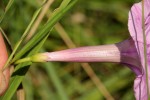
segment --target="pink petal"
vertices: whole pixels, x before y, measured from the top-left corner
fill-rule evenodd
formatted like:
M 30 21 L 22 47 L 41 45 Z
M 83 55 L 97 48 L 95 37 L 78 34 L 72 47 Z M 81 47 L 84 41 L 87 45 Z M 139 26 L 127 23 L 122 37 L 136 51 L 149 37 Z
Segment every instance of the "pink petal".
M 142 25 L 142 3 L 140 2 L 141 3 L 137 3 L 133 5 L 130 12 L 129 12 L 128 27 L 130 34 L 135 41 L 142 42 L 143 44 L 143 40 Z M 150 44 L 150 2 L 149 0 L 145 0 L 144 7 L 144 9 L 145 13 L 144 11 L 145 26 L 145 30 L 147 38 L 147 44 Z
M 138 52 L 139 58 L 140 56 L 140 60 L 141 66 L 140 64 L 141 69 L 141 73 L 137 75 L 135 80 L 134 83 L 134 89 L 136 100 L 147 100 L 147 94 L 146 77 L 145 65 L 144 56 L 144 50 L 143 41 L 142 24 L 142 3 L 140 2 L 141 3 L 137 3 L 133 5 L 130 12 L 129 11 L 129 16 L 128 25 L 129 31 L 131 36 L 135 42 L 136 47 Z M 144 11 L 145 27 L 145 31 L 147 43 L 147 55 L 149 55 L 150 53 L 150 46 L 149 48 L 150 42 L 150 0 L 143 0 L 145 1 L 144 4 Z M 150 75 L 150 67 L 149 69 L 150 64 L 150 60 L 149 56 L 147 56 L 148 58 L 148 70 Z M 149 82 L 149 87 L 150 85 L 150 80 Z M 148 76 L 150 76 L 149 74 Z

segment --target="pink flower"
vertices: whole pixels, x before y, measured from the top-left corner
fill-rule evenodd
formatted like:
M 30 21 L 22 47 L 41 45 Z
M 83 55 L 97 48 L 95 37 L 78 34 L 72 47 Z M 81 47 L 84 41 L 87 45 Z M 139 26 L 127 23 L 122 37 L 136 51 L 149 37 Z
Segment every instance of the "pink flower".
M 50 52 L 40 53 L 32 56 L 28 58 L 24 58 L 20 60 L 17 61 L 16 64 L 27 61 L 38 62 L 44 62 L 51 61 L 49 62 L 55 61 L 72 62 L 113 62 L 122 63 L 128 65 L 130 69 L 134 71 L 135 72 L 137 76 L 136 81 L 140 75 L 141 76 L 142 71 L 141 73 L 140 61 L 136 48 L 134 42 L 132 38 L 129 39 L 124 41 L 116 44 L 107 45 L 93 46 L 81 47 L 72 49 L 62 50 L 63 51 Z M 140 99 L 143 100 L 145 99 Z
M 142 20 L 142 4 L 141 2 L 136 4 L 131 8 L 131 12 L 130 10 L 129 15 L 128 26 L 132 39 L 133 37 L 134 43 L 135 43 L 138 54 L 140 61 L 140 65 L 136 66 L 140 68 L 140 72 L 139 75 L 138 73 L 134 82 L 134 89 L 136 100 L 147 100 L 148 96 L 147 95 L 146 76 L 145 62 L 144 59 L 144 44 L 143 37 Z M 146 39 L 147 45 L 146 43 L 147 51 L 147 55 L 148 63 L 147 61 L 148 67 L 148 72 L 150 71 L 150 55 L 149 57 L 150 51 L 150 0 L 144 0 L 144 19 L 145 29 Z M 150 75 L 149 72 L 148 75 L 148 79 L 149 79 Z M 150 87 L 150 81 L 148 80 L 149 85 Z M 150 90 L 150 89 L 148 86 L 149 90 Z
M 16 62 L 16 63 L 20 63 L 26 61 L 39 62 L 52 61 L 56 61 L 75 62 L 119 62 L 127 65 L 136 75 L 136 77 L 134 83 L 134 91 L 136 100 L 146 100 L 148 99 L 146 81 L 146 72 L 144 62 L 144 52 L 143 45 L 144 47 L 142 28 L 142 3 L 140 2 L 141 3 L 134 4 L 129 13 L 129 19 L 128 23 L 129 31 L 131 35 L 131 38 L 119 43 L 110 45 L 93 46 L 83 47 L 65 50 L 53 52 L 39 53 L 41 54 L 34 55 L 28 58 L 22 59 Z M 150 44 L 150 0 L 145 0 L 144 5 L 145 14 L 144 12 L 145 27 L 145 31 L 147 43 L 146 46 L 147 46 L 148 70 L 149 72 L 150 70 Z M 148 78 L 150 77 L 150 73 L 148 73 Z M 147 82 L 150 83 L 150 81 Z

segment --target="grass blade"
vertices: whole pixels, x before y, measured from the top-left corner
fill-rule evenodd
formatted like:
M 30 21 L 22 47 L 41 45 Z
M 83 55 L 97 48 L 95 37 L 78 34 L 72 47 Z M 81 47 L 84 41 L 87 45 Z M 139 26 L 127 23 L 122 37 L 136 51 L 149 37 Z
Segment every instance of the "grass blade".
M 41 8 L 39 8 L 35 13 L 32 18 L 32 19 L 27 28 L 23 34 L 21 38 L 16 44 L 13 51 L 9 57 L 4 67 L 4 70 L 9 64 L 9 63 L 18 49 L 20 45 L 28 33 L 28 32 L 33 24 L 38 15 L 41 10 Z
M 70 3 L 67 7 L 62 10 L 59 11 L 63 11 L 61 13 L 57 13 L 47 25 L 48 26 L 44 26 L 46 27 L 45 30 L 41 30 L 40 35 L 38 33 L 35 38 L 31 39 L 31 40 L 28 44 L 28 45 L 23 48 L 26 48 L 21 50 L 25 50 L 27 50 L 22 52 L 24 53 L 20 53 L 19 57 L 21 57 L 23 54 L 29 52 L 27 51 L 31 49 L 29 48 L 33 48 L 29 53 L 28 57 L 29 56 L 32 55 L 38 52 L 39 50 L 42 46 L 45 41 L 49 35 L 48 31 L 52 28 L 59 19 L 77 2 L 77 0 L 72 0 L 74 1 Z M 4 95 L 0 98 L 2 100 L 10 100 L 17 89 L 19 85 L 22 81 L 24 77 L 24 76 L 28 70 L 29 66 L 33 63 L 29 62 L 27 63 L 25 63 L 17 65 L 11 79 L 10 85 L 8 89 Z M 37 37 L 40 37 L 40 38 L 37 42 Z M 35 40 L 36 44 L 37 45 L 33 45 Z M 42 35 L 42 39 L 40 36 Z M 50 29 L 48 28 L 51 27 Z
M 59 21 L 68 10 L 79 0 L 73 0 L 68 6 L 63 9 L 60 9 L 58 13 L 57 11 L 57 14 L 56 14 L 50 18 L 50 20 L 40 29 L 42 30 L 38 30 L 40 31 L 36 34 L 35 35 L 22 49 L 22 50 L 19 51 L 15 56 L 12 61 L 13 62 L 20 58 L 26 53 L 33 47 L 38 44 L 39 40 L 40 41 L 48 34 L 49 30 L 51 30 L 55 24 Z
M 0 23 L 1 23 L 8 10 L 9 10 L 12 5 L 14 1 L 15 0 L 9 0 L 9 1 L 5 9 L 5 11 L 1 17 L 0 18 Z
M 65 91 L 64 90 L 66 89 L 64 89 L 60 80 L 53 65 L 51 64 L 53 63 L 44 63 L 44 65 L 48 75 L 51 79 L 57 90 L 60 97 L 60 100 L 69 100 L 69 98 L 67 96 Z
M 24 63 L 20 64 L 15 67 L 15 70 L 11 78 L 10 84 L 9 87 L 6 92 L 0 99 L 1 100 L 10 100 L 11 99 L 13 95 L 16 91 L 18 87 L 22 81 L 24 77 L 24 76 L 28 70 L 30 65 L 33 63 L 29 62 L 28 63 Z M 29 55 L 32 55 L 34 53 L 38 52 L 38 51 L 41 47 L 45 41 L 46 39 L 42 41 L 40 41 L 42 42 L 38 44 L 40 45 L 38 45 L 31 51 Z

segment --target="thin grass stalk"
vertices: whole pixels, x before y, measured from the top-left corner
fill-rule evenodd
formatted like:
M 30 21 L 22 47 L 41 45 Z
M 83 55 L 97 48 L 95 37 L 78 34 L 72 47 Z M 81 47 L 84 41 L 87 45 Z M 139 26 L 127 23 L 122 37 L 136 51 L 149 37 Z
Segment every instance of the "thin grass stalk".
M 148 62 L 147 57 L 147 44 L 146 40 L 145 27 L 145 21 L 144 17 L 145 19 L 144 14 L 144 0 L 142 0 L 142 30 L 143 34 L 144 48 L 144 59 L 146 74 L 146 82 L 147 92 L 148 100 L 150 100 L 149 89 L 149 83 L 148 79 L 149 81 L 148 76 L 149 71 L 148 73 L 148 67 L 147 60 Z
M 41 8 L 39 8 L 35 13 L 32 18 L 31 21 L 27 27 L 21 38 L 16 44 L 13 50 L 13 51 L 9 57 L 3 69 L 4 70 L 8 67 L 10 62 L 12 59 L 14 55 L 20 46 L 22 42 L 28 33 L 28 32 L 36 19 L 41 10 Z
M 34 36 L 22 49 L 22 50 L 19 51 L 15 56 L 12 61 L 12 63 L 16 61 L 18 59 L 22 57 L 25 53 L 30 52 L 28 51 L 32 49 L 30 48 L 32 48 L 40 42 L 38 41 L 40 41 L 48 34 L 49 30 L 51 30 L 58 20 L 60 20 L 65 13 L 75 4 L 77 4 L 75 3 L 79 0 L 72 0 L 67 7 L 67 4 L 65 8 L 64 6 L 64 9 L 59 9 L 57 10 L 57 14 L 54 14 L 54 16 L 52 16 L 48 22 L 40 29 L 42 30 L 38 30 L 40 31 L 36 34 Z
M 1 27 L 0 26 L 0 30 L 4 37 L 11 51 L 13 50 L 12 45 L 11 47 L 11 42 L 9 40 L 7 36 Z
M 44 65 L 48 75 L 51 79 L 54 85 L 55 86 L 58 93 L 60 97 L 60 100 L 69 100 L 69 99 L 65 91 L 64 90 L 66 89 L 64 89 L 61 81 L 58 76 L 54 67 L 51 63 L 44 63 Z
M 20 57 L 25 53 L 29 52 L 29 55 L 27 56 L 30 56 L 38 52 L 41 47 L 47 38 L 49 34 L 50 33 L 46 33 L 51 29 L 52 29 L 53 25 L 55 25 L 56 22 L 70 9 L 71 9 L 71 7 L 79 0 L 73 0 L 68 6 L 66 5 L 67 7 L 62 10 L 62 12 L 58 12 L 58 16 L 56 13 L 56 17 L 55 15 L 51 21 L 50 19 L 50 26 L 49 23 L 47 25 L 49 26 L 45 26 L 46 31 L 44 30 L 40 30 L 43 32 L 41 33 L 42 35 L 44 31 L 45 32 L 44 35 L 44 37 L 43 37 L 37 41 L 37 38 L 34 39 L 36 40 L 32 39 L 32 40 L 26 47 L 25 51 L 23 51 L 23 54 L 21 52 L 19 56 Z M 15 92 L 17 88 L 22 81 L 24 77 L 24 76 L 28 70 L 29 66 L 33 63 L 30 62 L 29 63 L 25 63 L 17 65 L 15 68 L 14 74 L 13 75 L 11 79 L 10 85 L 5 94 L 1 97 L 0 98 L 2 100 L 10 100 Z M 36 42 L 35 46 L 34 44 L 33 46 L 34 42 Z M 42 36 L 38 34 L 36 34 L 39 36 Z M 29 49 L 30 51 L 30 52 L 28 51 Z M 27 52 L 26 50 L 27 48 Z M 32 48 L 34 49 L 31 49 Z
M 16 91 L 22 81 L 24 77 L 24 76 L 28 70 L 30 65 L 33 63 L 29 62 L 26 62 L 28 63 L 23 63 L 16 66 L 13 74 L 11 78 L 11 80 L 8 88 L 5 94 L 1 97 L 0 96 L 0 100 L 11 100 L 12 97 Z M 37 53 L 44 43 L 48 36 L 48 34 L 46 38 L 45 36 L 45 39 L 42 40 L 39 44 L 40 45 L 38 45 L 33 49 L 32 50 L 28 55 L 29 56 L 30 56 L 35 53 Z
M 19 88 L 17 90 L 17 100 L 25 100 L 25 92 L 22 84 L 20 84 Z
M 51 64 L 47 63 L 45 64 L 46 68 L 47 73 L 48 71 L 49 78 L 50 76 L 57 90 L 59 95 L 60 95 L 60 99 L 63 100 L 69 100 L 64 90 L 65 90 L 62 85 L 62 84 L 59 79 L 56 73 L 54 68 L 52 68 L 54 67 L 49 65 Z M 43 8 L 40 14 L 39 13 L 39 18 L 38 16 L 37 20 L 33 26 L 35 28 L 32 28 L 28 35 L 26 39 L 29 40 L 33 35 L 37 29 L 39 25 L 39 24 L 42 20 L 48 9 L 51 4 L 52 4 L 53 0 L 49 0 L 45 6 Z
M 5 16 L 7 12 L 11 7 L 14 2 L 14 0 L 9 0 L 8 4 L 7 5 L 3 14 L 0 18 L 0 25 Z
M 26 41 L 31 40 L 29 39 L 33 36 L 41 22 L 45 15 L 47 11 L 51 5 L 54 1 L 55 0 L 48 0 L 46 4 L 44 6 L 38 17 L 30 31 L 26 38 L 25 42 L 28 42 Z

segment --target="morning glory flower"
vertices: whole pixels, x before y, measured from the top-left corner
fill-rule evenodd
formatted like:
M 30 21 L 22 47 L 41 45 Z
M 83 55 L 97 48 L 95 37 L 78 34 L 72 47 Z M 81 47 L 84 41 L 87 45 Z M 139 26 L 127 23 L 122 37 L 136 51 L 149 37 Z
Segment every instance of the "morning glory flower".
M 147 87 L 149 91 L 150 89 L 150 88 L 146 86 L 146 73 L 144 57 L 144 47 L 143 34 L 142 30 L 143 32 L 142 25 L 142 3 L 140 2 L 141 3 L 134 4 L 129 13 L 128 27 L 129 29 L 130 34 L 134 41 L 139 57 L 140 61 L 140 65 L 136 66 L 140 68 L 140 73 L 138 73 L 134 82 L 134 89 L 136 100 L 147 100 L 148 97 L 147 92 Z M 146 41 L 147 45 L 146 43 L 147 52 L 146 55 L 148 60 L 147 64 L 148 64 L 148 82 L 149 84 L 147 85 L 150 85 L 149 77 L 150 77 L 149 70 L 150 72 L 150 55 L 149 57 L 150 51 L 150 0 L 144 0 L 144 21 L 145 29 Z
M 15 62 L 15 64 L 19 64 L 19 63 L 28 61 L 35 62 L 51 62 L 55 61 L 68 62 L 111 62 L 122 63 L 128 65 L 130 69 L 134 71 L 135 72 L 137 76 L 141 74 L 140 61 L 136 47 L 132 38 L 130 38 L 122 42 L 114 44 L 106 45 L 92 46 L 82 47 L 71 49 L 64 50 L 52 52 L 39 53 L 35 55 L 25 58 L 19 60 Z M 145 99 L 140 99 L 143 100 Z
M 121 63 L 126 65 L 135 73 L 136 77 L 134 81 L 134 92 L 136 100 L 147 100 L 148 96 L 147 94 L 146 77 L 146 72 L 144 62 L 144 46 L 142 28 L 142 4 L 141 2 L 133 5 L 129 13 L 128 27 L 130 32 L 131 38 L 119 43 L 107 45 L 91 46 L 75 48 L 73 49 L 61 50 L 63 51 L 50 52 L 40 53 L 27 58 L 22 59 L 17 61 L 16 64 L 19 63 L 26 61 L 39 62 L 55 61 L 74 62 L 112 62 Z M 149 57 L 150 51 L 150 0 L 144 0 L 144 9 L 145 31 L 147 43 L 146 45 L 147 49 L 148 67 L 148 71 L 150 71 L 150 55 Z M 148 72 L 148 79 L 150 75 Z

